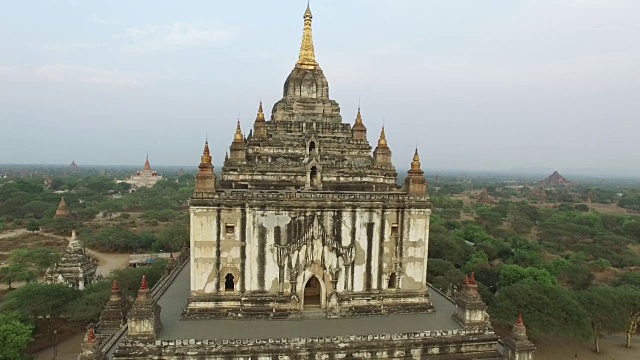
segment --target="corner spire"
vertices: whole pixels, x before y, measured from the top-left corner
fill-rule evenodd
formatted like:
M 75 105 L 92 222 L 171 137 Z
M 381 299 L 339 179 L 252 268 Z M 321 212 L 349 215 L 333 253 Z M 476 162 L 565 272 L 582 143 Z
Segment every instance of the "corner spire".
M 241 129 L 240 121 L 238 118 L 236 131 L 234 135 L 234 142 L 243 142 L 244 140 L 244 138 Z
M 388 147 L 387 140 L 386 141 L 385 129 L 383 125 L 381 131 L 380 136 L 378 142 L 378 147 Z
M 418 151 L 418 150 L 416 147 L 411 165 L 411 169 L 414 170 L 421 170 L 421 166 Z
M 199 166 L 199 173 L 203 174 L 204 173 L 211 173 L 213 170 L 212 157 L 210 154 L 210 152 L 208 144 L 208 139 L 207 141 L 206 139 L 204 148 L 203 153 L 201 156 L 201 162 Z
M 358 107 L 356 119 L 356 124 L 361 124 L 363 123 L 361 115 L 360 105 L 358 105 Z
M 263 106 L 262 101 L 260 101 L 259 106 L 258 112 L 257 116 L 256 121 L 265 121 L 265 116 L 263 110 Z
M 315 69 L 318 65 L 315 58 L 315 54 L 313 42 L 312 31 L 312 19 L 313 17 L 308 3 L 307 9 L 304 14 L 304 25 L 303 36 L 300 50 L 299 59 L 297 65 L 305 69 Z

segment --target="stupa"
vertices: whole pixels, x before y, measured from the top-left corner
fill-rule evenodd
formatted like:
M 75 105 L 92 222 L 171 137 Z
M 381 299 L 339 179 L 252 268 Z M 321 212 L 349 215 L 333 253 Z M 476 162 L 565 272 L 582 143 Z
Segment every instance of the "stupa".
M 83 290 L 88 285 L 94 282 L 96 278 L 96 266 L 91 258 L 86 255 L 84 247 L 80 240 L 77 238 L 75 230 L 73 230 L 69 243 L 62 255 L 60 262 L 56 264 L 51 268 L 46 271 L 45 278 L 45 283 L 58 283 L 63 284 Z

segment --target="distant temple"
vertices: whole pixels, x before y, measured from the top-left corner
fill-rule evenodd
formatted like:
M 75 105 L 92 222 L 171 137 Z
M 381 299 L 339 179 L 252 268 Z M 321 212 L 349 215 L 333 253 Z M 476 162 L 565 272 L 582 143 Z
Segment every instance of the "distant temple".
M 137 171 L 135 175 L 126 180 L 117 182 L 124 182 L 130 184 L 134 188 L 140 188 L 144 187 L 149 188 L 153 187 L 158 181 L 162 180 L 162 176 L 158 175 L 157 171 L 151 169 L 148 154 L 144 165 L 144 169 L 141 171 Z
M 490 197 L 486 188 L 484 188 L 482 192 L 480 194 L 476 202 L 477 204 L 484 205 L 490 205 L 494 204 L 494 199 L 493 199 Z
M 72 161 L 68 168 L 69 172 L 77 173 L 80 170 L 78 165 L 74 162 L 76 161 Z
M 62 255 L 60 262 L 54 265 L 54 267 L 48 269 L 45 275 L 45 283 L 54 284 L 56 283 L 63 284 L 82 290 L 88 285 L 94 282 L 96 277 L 96 267 L 91 258 L 86 255 L 83 244 L 77 239 L 75 230 L 73 230 L 69 243 Z
M 545 186 L 571 186 L 574 184 L 573 183 L 569 181 L 564 177 L 560 175 L 558 171 L 554 171 L 552 174 L 543 181 Z
M 71 217 L 70 211 L 69 210 L 64 199 L 64 197 L 62 197 L 58 207 L 55 213 L 54 218 L 59 218 L 64 217 L 62 218 L 67 218 Z

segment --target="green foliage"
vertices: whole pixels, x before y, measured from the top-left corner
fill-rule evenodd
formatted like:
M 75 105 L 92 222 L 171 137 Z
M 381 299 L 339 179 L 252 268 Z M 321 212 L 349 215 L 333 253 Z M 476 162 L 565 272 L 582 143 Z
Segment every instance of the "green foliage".
M 435 287 L 444 292 L 448 292 L 454 284 L 460 284 L 464 278 L 464 274 L 453 266 L 453 264 L 445 260 L 437 259 L 429 259 L 428 264 L 428 281 Z
M 534 267 L 523 268 L 523 267 L 516 265 L 504 265 L 501 270 L 499 284 L 501 289 L 519 283 L 533 284 L 554 285 L 556 284 L 556 280 L 547 270 Z
M 617 286 L 627 285 L 634 286 L 638 288 L 640 288 L 640 272 L 630 272 L 624 274 L 617 279 L 614 283 Z
M 31 340 L 32 333 L 34 328 L 32 325 L 25 324 L 21 322 L 17 313 L 0 313 L 0 360 L 7 360 L 26 359 L 27 357 L 23 355 L 24 351 Z
M 12 251 L 9 257 L 9 263 L 12 265 L 19 266 L 29 270 L 32 270 L 40 274 L 44 273 L 46 269 L 54 265 L 60 258 L 60 254 L 57 253 L 48 248 L 42 247 L 36 247 L 38 248 L 19 249 Z
M 542 283 L 520 282 L 511 286 L 502 288 L 496 293 L 494 305 L 490 310 L 493 319 L 504 326 L 511 326 L 520 311 L 522 313 L 528 330 L 528 334 L 534 338 L 542 334 L 565 336 L 570 336 L 580 339 L 587 339 L 590 335 L 590 325 L 588 320 L 589 316 L 571 292 L 558 286 Z
M 123 293 L 124 294 L 132 298 L 136 296 L 138 290 L 141 284 L 142 276 L 145 275 L 147 280 L 148 286 L 151 288 L 159 281 L 164 274 L 164 272 L 167 262 L 165 261 L 159 261 L 148 267 L 128 268 L 114 271 L 113 275 L 117 280 L 119 286 Z
M 3 310 L 23 312 L 33 319 L 40 317 L 50 317 L 55 318 L 63 314 L 68 304 L 79 296 L 79 290 L 60 284 L 43 284 L 31 283 L 17 289 L 7 295 L 2 305 Z
M 0 282 L 7 285 L 11 290 L 12 286 L 12 283 L 24 281 L 25 282 L 31 282 L 36 280 L 37 274 L 33 271 L 23 266 L 19 265 L 8 265 L 10 266 L 0 267 Z
M 109 300 L 112 284 L 109 280 L 105 280 L 89 285 L 80 293 L 78 297 L 69 303 L 65 310 L 70 320 L 84 322 L 82 323 L 97 322 L 99 319 L 101 313 Z
M 35 233 L 35 231 L 39 231 L 40 229 L 40 225 L 37 221 L 33 220 L 32 220 L 28 222 L 26 228 L 27 231 L 32 231 L 30 232 Z
M 466 257 L 472 252 L 472 248 L 466 244 L 464 240 L 452 236 L 448 229 L 441 224 L 434 222 L 430 228 L 429 247 L 429 257 L 446 260 L 457 265 L 462 265 L 465 261 Z
M 595 287 L 578 293 L 578 299 L 588 315 L 596 348 L 596 352 L 599 352 L 598 338 L 603 331 L 612 333 L 617 331 L 621 331 L 625 330 L 624 312 L 624 306 L 619 302 L 614 300 L 617 294 L 617 289 L 606 287 Z
M 631 347 L 631 338 L 637 331 L 640 324 L 640 288 L 626 285 L 625 286 L 617 287 L 615 296 L 612 300 L 619 304 L 620 304 L 622 310 L 625 330 L 627 334 L 627 347 Z

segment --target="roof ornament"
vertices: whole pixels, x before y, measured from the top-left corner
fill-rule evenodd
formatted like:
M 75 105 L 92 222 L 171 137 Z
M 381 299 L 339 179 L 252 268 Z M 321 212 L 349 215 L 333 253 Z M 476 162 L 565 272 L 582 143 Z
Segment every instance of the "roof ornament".
M 313 17 L 311 12 L 309 2 L 307 8 L 304 14 L 304 25 L 303 36 L 300 51 L 298 63 L 296 64 L 305 69 L 313 69 L 317 68 L 318 64 L 315 57 L 315 53 L 314 49 L 312 33 L 312 19 Z

